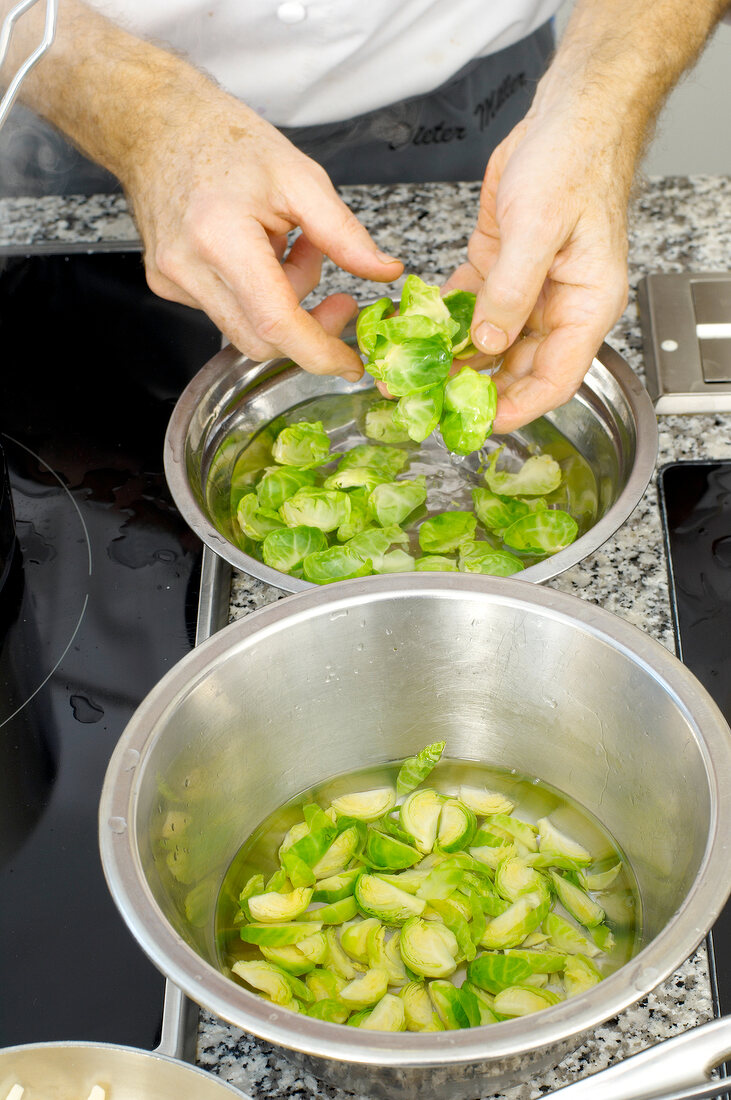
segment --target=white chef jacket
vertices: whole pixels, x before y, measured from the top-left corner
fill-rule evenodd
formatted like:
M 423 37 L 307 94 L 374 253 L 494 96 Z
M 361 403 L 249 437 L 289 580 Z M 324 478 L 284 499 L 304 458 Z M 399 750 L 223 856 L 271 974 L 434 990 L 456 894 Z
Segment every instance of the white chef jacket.
M 211 74 L 222 86 L 277 126 L 302 126 L 341 121 L 436 89 L 471 61 L 514 44 L 548 21 L 561 5 L 562 0 L 91 0 L 93 6 L 132 32 L 182 51 L 191 61 Z

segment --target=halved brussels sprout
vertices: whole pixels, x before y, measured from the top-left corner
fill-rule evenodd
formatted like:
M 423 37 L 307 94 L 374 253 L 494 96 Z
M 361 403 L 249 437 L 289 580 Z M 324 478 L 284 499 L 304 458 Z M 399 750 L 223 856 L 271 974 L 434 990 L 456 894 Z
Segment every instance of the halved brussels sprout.
M 588 871 L 579 875 L 585 888 L 590 891 L 595 892 L 601 892 L 607 890 L 615 881 L 622 867 L 622 862 L 620 861 L 603 872 L 597 872 L 589 873 Z
M 548 817 L 543 817 L 538 820 L 537 825 L 539 832 L 539 852 L 544 853 L 555 853 L 565 856 L 578 865 L 588 865 L 591 861 L 591 855 L 584 847 L 563 833 L 552 823 Z
M 575 541 L 578 533 L 578 522 L 565 511 L 551 509 L 543 511 L 534 512 L 516 521 L 502 533 L 504 544 L 522 552 L 533 554 L 554 554 L 565 548 Z
M 418 534 L 420 546 L 425 553 L 435 553 L 440 554 L 458 550 L 465 540 L 473 540 L 477 521 L 475 515 L 471 512 L 455 510 L 441 513 L 430 517 L 421 524 Z
M 386 574 L 408 572 L 414 571 L 415 563 L 414 557 L 402 549 L 398 548 L 385 554 L 380 561 L 378 568 L 374 568 L 374 572 L 381 574 Z
M 401 956 L 407 968 L 416 974 L 432 978 L 444 978 L 454 973 L 457 967 L 457 959 L 459 947 L 456 937 L 445 925 L 437 921 L 427 921 L 415 916 L 407 920 L 401 929 L 400 948 Z
M 325 535 L 319 528 L 300 525 L 292 528 L 283 527 L 270 531 L 262 541 L 262 554 L 265 564 L 286 573 L 301 566 L 305 557 L 312 553 L 326 549 L 328 544 Z
M 489 828 L 505 832 L 509 837 L 513 837 L 532 852 L 538 852 L 537 830 L 535 826 L 504 813 L 492 814 L 488 819 Z
M 384 927 L 377 918 L 370 917 L 364 920 L 358 920 L 342 929 L 340 935 L 340 943 L 344 951 L 354 960 L 365 965 L 370 965 L 368 949 L 368 938 L 371 931 Z
M 272 455 L 275 461 L 283 465 L 298 467 L 305 469 L 321 465 L 330 459 L 330 441 L 320 421 L 316 422 L 300 422 L 285 428 L 280 431 L 272 447 Z
M 328 878 L 345 870 L 355 854 L 360 848 L 362 841 L 362 828 L 352 825 L 342 831 L 332 842 L 324 854 L 311 868 L 316 879 Z M 339 900 L 337 899 L 324 899 L 317 898 L 313 900 Z
M 367 1016 L 359 1026 L 363 1029 L 395 1032 L 404 1031 L 406 1027 L 405 1012 L 403 1003 L 400 998 L 393 994 L 386 993 Z
M 522 894 L 536 891 L 540 889 L 543 882 L 542 876 L 524 860 L 513 854 L 501 861 L 496 868 L 494 883 L 496 890 L 501 896 L 510 901 L 514 901 Z
M 269 511 L 262 508 L 255 493 L 248 493 L 240 499 L 236 513 L 236 518 L 240 528 L 246 536 L 254 541 L 261 542 L 270 533 L 284 526 L 283 522 L 278 513 Z
M 236 961 L 231 968 L 233 973 L 253 988 L 265 994 L 272 1002 L 281 1006 L 286 1006 L 293 998 L 294 983 L 305 988 L 301 982 L 274 964 L 266 961 L 253 960 L 251 961 Z
M 382 527 L 402 524 L 413 511 L 425 502 L 427 494 L 425 477 L 421 476 L 414 479 L 389 482 L 377 486 L 369 495 L 369 507 Z
M 277 923 L 293 921 L 306 911 L 312 896 L 312 890 L 308 888 L 297 888 L 288 893 L 269 892 L 249 897 L 248 906 L 252 921 L 263 923 Z
M 306 1008 L 306 1015 L 316 1019 L 322 1020 L 330 1023 L 345 1024 L 348 1019 L 350 1009 L 343 1005 L 335 999 L 320 999 Z
M 452 861 L 445 861 L 427 872 L 416 890 L 417 895 L 430 902 L 450 897 L 461 884 L 466 874 L 464 869 Z
M 361 352 L 368 358 L 371 354 L 375 346 L 377 326 L 382 319 L 394 313 L 395 307 L 391 299 L 387 297 L 382 297 L 360 311 L 356 323 L 356 338 Z
M 419 443 L 424 440 L 437 428 L 443 407 L 443 385 L 437 385 L 429 389 L 401 397 L 393 408 L 393 423 L 401 429 L 407 437 Z
M 279 513 L 288 526 L 293 527 L 303 525 L 317 528 L 326 533 L 334 530 L 347 522 L 350 516 L 351 504 L 348 494 L 342 491 L 312 487 L 304 487 L 283 503 Z
M 567 960 L 563 976 L 567 995 L 571 996 L 585 992 L 600 982 L 603 976 L 595 964 L 588 958 L 579 954 L 569 956 Z
M 328 969 L 335 973 L 339 978 L 349 981 L 355 978 L 358 973 L 363 970 L 363 966 L 354 961 L 346 954 L 339 941 L 337 932 L 333 926 L 329 926 L 324 930 L 327 941 L 328 952 L 326 961 Z
M 504 794 L 481 787 L 475 787 L 462 784 L 459 788 L 459 799 L 475 813 L 481 816 L 488 816 L 500 813 L 508 814 L 515 808 L 515 803 Z
M 426 555 L 416 559 L 414 567 L 416 571 L 459 571 L 456 560 L 440 555 Z
M 399 423 L 396 417 L 397 403 L 387 400 L 374 403 L 366 413 L 364 431 L 368 438 L 379 440 L 385 443 L 395 443 L 408 442 L 410 437 L 403 424 Z
M 322 922 L 315 921 L 296 921 L 277 924 L 263 923 L 251 923 L 240 928 L 240 938 L 246 942 L 261 945 L 276 947 L 295 944 L 321 930 Z
M 550 906 L 550 896 L 547 890 L 521 895 L 502 913 L 488 921 L 480 945 L 490 949 L 495 949 L 518 946 L 526 936 L 540 925 L 548 913 Z
M 534 949 L 522 947 L 505 950 L 504 954 L 509 957 L 521 960 L 529 965 L 533 973 L 553 974 L 563 970 L 567 960 L 567 956 L 549 948 L 543 949 Z
M 388 974 L 383 970 L 374 968 L 351 980 L 340 992 L 338 997 L 341 1002 L 351 1009 L 360 1009 L 374 1004 L 386 994 L 388 985 Z
M 305 976 L 305 983 L 315 1001 L 336 999 L 338 994 L 346 984 L 345 979 L 331 970 L 319 967 Z
M 460 372 L 449 379 L 444 387 L 444 407 L 440 424 L 442 437 L 448 450 L 458 454 L 467 455 L 481 448 L 490 434 L 497 407 L 497 390 L 491 377 L 481 374 L 466 365 Z
M 467 969 L 468 980 L 493 995 L 509 987 L 520 984 L 528 977 L 534 973 L 530 963 L 521 958 L 493 951 L 482 954 L 469 963 Z
M 338 816 L 353 818 L 367 822 L 374 821 L 386 814 L 396 805 L 396 793 L 392 787 L 383 787 L 367 791 L 356 792 L 343 795 L 333 799 L 331 805 Z
M 547 989 L 541 989 L 530 986 L 515 985 L 500 992 L 495 997 L 494 1008 L 500 1015 L 508 1017 L 521 1017 L 559 1003 L 562 999 L 559 995 Z
M 444 1027 L 434 1009 L 425 982 L 411 981 L 400 990 L 398 995 L 403 1001 L 407 1028 L 411 1031 L 423 1032 L 442 1031 Z
M 595 945 L 603 952 L 609 952 L 616 946 L 615 938 L 610 928 L 605 924 L 600 924 L 588 930 Z
M 570 922 L 555 913 L 548 913 L 543 922 L 544 931 L 548 934 L 550 943 L 560 952 L 571 955 L 580 954 L 590 957 L 594 957 L 600 953 L 600 948 L 591 940 L 584 935 Z
M 421 916 L 427 904 L 423 899 L 413 896 L 402 890 L 383 876 L 367 874 L 363 874 L 356 883 L 355 896 L 360 911 L 366 916 L 374 917 L 390 925 L 400 925 L 413 916 Z
M 357 867 L 350 870 L 346 870 L 327 878 L 319 879 L 313 891 L 312 900 L 330 903 L 353 894 L 355 883 L 362 871 L 362 867 Z
M 456 892 L 448 899 L 434 899 L 430 904 L 430 908 L 441 917 L 444 925 L 454 936 L 458 946 L 457 963 L 474 959 L 476 952 L 476 946 L 471 933 L 470 922 L 472 914 L 470 903 Z
M 259 949 L 266 960 L 276 965 L 292 975 L 301 976 L 313 970 L 316 964 L 301 952 L 295 944 L 278 947 L 269 947 L 262 944 Z
M 505 842 L 497 846 L 484 844 L 469 847 L 469 854 L 478 861 L 483 863 L 494 871 L 502 860 L 511 855 L 517 854 L 515 845 Z
M 341 580 L 352 579 L 368 575 L 372 572 L 372 562 L 368 559 L 364 560 L 345 546 L 335 545 L 326 550 L 310 554 L 304 559 L 303 566 L 304 577 L 312 583 L 326 584 Z
M 493 1010 L 494 998 L 479 987 L 469 981 L 465 981 L 460 988 L 460 996 L 464 1010 L 468 1017 L 471 1026 L 482 1026 L 498 1022 L 498 1017 Z
M 324 931 L 320 931 L 297 941 L 296 946 L 299 951 L 308 959 L 316 965 L 323 964 L 327 956 L 327 939 Z
M 371 865 L 379 870 L 387 871 L 404 869 L 412 866 L 421 859 L 421 853 L 415 848 L 393 837 L 370 828 L 367 836 L 365 854 Z
M 276 512 L 284 502 L 302 487 L 314 485 L 317 477 L 315 469 L 302 469 L 290 466 L 286 467 L 279 466 L 267 468 L 256 486 L 256 492 L 261 508 Z
M 440 741 L 426 746 L 415 755 L 405 759 L 398 772 L 396 787 L 397 795 L 401 796 L 409 793 L 422 783 L 425 778 L 429 775 L 441 758 L 446 742 Z
M 398 929 L 387 939 L 387 929 L 379 921 L 377 927 L 370 929 L 367 938 L 368 963 L 371 968 L 383 969 L 388 975 L 389 984 L 399 985 L 407 980 L 407 975 L 400 951 L 400 933 Z
M 340 925 L 347 921 L 352 920 L 357 914 L 357 906 L 354 896 L 351 895 L 311 911 L 314 916 L 325 925 Z
M 469 1027 L 470 1023 L 461 1001 L 460 992 L 451 982 L 440 979 L 429 981 L 428 988 L 429 995 L 440 1019 L 444 1025 L 446 1029 L 457 1029 Z
M 476 573 L 497 576 L 510 576 L 525 569 L 523 563 L 513 555 L 503 550 L 497 550 L 487 542 L 476 540 L 465 540 L 460 547 L 458 568 L 460 572 Z
M 504 447 L 499 447 L 490 457 L 489 463 L 484 475 L 487 485 L 492 492 L 504 496 L 544 496 L 554 491 L 561 484 L 562 474 L 559 464 L 548 454 L 530 456 L 516 472 L 497 470 L 497 465 Z
M 402 827 L 414 838 L 415 844 L 420 852 L 427 854 L 431 852 L 435 844 L 442 805 L 444 800 L 436 791 L 429 789 L 412 791 L 400 807 L 400 819 Z
M 452 798 L 445 801 L 442 806 L 439 822 L 436 843 L 438 849 L 445 852 L 454 852 L 466 847 L 470 844 L 476 830 L 476 816 L 461 800 Z
M 549 871 L 554 889 L 562 905 L 578 922 L 588 928 L 601 924 L 605 917 L 604 909 L 584 891 L 566 878 L 554 871 Z

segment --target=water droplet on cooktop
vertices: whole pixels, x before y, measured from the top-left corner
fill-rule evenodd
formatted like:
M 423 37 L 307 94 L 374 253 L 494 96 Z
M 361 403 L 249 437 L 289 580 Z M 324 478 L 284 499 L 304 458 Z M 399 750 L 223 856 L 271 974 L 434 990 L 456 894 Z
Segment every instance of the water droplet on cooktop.
M 712 544 L 712 553 L 715 560 L 718 564 L 724 567 L 731 567 L 731 536 L 724 536 L 714 540 Z
M 74 717 L 77 721 L 87 724 L 92 724 L 99 721 L 104 715 L 104 710 L 85 696 L 78 694 L 70 696 L 69 701 L 73 711 Z

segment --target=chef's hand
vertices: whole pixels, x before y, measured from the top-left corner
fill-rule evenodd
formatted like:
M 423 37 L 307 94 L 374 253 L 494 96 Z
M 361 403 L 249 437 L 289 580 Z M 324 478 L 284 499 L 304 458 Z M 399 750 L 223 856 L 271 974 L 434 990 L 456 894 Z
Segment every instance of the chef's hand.
M 135 158 L 126 186 L 145 246 L 146 271 L 150 288 L 162 297 L 203 309 L 236 347 L 257 361 L 275 356 L 289 356 L 307 371 L 358 380 L 364 370 L 357 352 L 335 337 L 358 309 L 353 298 L 345 294 L 330 295 L 308 313 L 299 304 L 319 283 L 323 253 L 351 274 L 377 281 L 390 281 L 402 273 L 400 262 L 380 252 L 368 233 L 336 193 L 325 171 L 243 104 L 212 88 L 191 113 L 184 127 L 170 126 L 143 156 Z M 286 255 L 287 233 L 299 227 L 302 231 Z
M 577 390 L 604 337 L 622 313 L 627 301 L 626 218 L 629 184 L 625 173 L 614 172 L 612 150 L 601 147 L 596 132 L 579 120 L 572 125 L 565 117 L 535 118 L 529 113 L 493 153 L 484 177 L 477 227 L 468 245 L 468 262 L 456 271 L 447 283 L 478 293 L 471 335 L 476 346 L 491 356 L 508 350 L 494 378 L 499 394 L 495 431 L 504 435 L 569 400 Z

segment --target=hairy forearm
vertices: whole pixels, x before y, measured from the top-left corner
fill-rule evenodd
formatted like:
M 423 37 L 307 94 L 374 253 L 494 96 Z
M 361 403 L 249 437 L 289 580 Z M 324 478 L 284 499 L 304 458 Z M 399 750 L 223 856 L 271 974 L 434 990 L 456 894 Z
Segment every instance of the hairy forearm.
M 666 96 L 683 72 L 695 62 L 714 27 L 731 5 L 731 0 L 646 0 L 578 0 L 550 68 L 539 85 L 531 113 L 538 117 L 558 107 L 569 113 L 578 126 L 585 125 L 589 148 L 593 136 L 598 142 L 608 137 L 618 144 L 618 169 L 625 167 L 628 183 Z
M 21 88 L 21 99 L 71 138 L 86 154 L 113 172 L 126 184 L 144 162 L 147 151 L 171 125 L 183 127 L 197 99 L 221 95 L 213 83 L 182 59 L 124 31 L 78 0 L 64 0 L 60 5 L 57 31 L 53 46 L 29 75 Z M 43 4 L 38 4 L 17 21 L 5 72 L 12 72 L 39 40 L 42 32 Z M 12 5 L 13 0 L 0 0 L 0 18 Z

